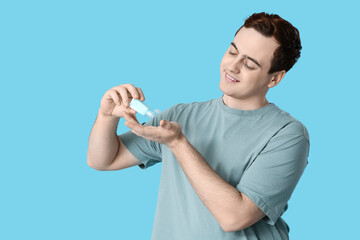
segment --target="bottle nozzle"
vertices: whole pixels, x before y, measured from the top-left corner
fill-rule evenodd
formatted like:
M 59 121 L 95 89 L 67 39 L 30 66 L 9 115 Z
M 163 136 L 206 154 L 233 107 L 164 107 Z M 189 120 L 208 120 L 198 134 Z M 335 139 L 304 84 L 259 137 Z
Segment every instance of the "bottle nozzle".
M 155 109 L 153 112 L 149 110 L 145 113 L 145 115 L 151 118 L 155 116 L 156 114 L 160 112 L 160 110 L 159 109 Z
M 155 116 L 153 112 L 152 111 L 148 111 L 144 114 L 147 116 L 151 118 Z

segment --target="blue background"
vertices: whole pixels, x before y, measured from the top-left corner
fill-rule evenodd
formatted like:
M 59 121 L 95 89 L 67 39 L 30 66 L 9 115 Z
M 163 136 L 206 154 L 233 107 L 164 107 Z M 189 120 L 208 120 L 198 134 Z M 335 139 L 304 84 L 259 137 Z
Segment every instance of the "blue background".
M 310 134 L 310 150 L 309 163 L 289 202 L 289 208 L 283 216 L 290 226 L 290 239 L 352 239 L 357 234 L 359 210 L 359 132 L 358 96 L 359 82 L 359 60 L 358 7 L 355 1 L 305 1 L 294 3 L 287 1 L 112 1 L 0 1 L 0 86 L 1 131 L 0 172 L 0 239 L 150 239 L 156 205 L 160 177 L 161 163 L 144 171 L 137 167 L 111 172 L 96 171 L 88 166 L 86 160 L 89 135 L 105 92 L 116 85 L 131 83 L 145 91 L 146 103 L 152 108 L 166 109 L 177 103 L 204 101 L 221 96 L 219 85 L 221 60 L 237 30 L 251 13 L 264 11 L 278 14 L 300 30 L 303 48 L 301 57 L 279 85 L 268 92 L 268 99 L 304 123 Z M 120 119 L 118 135 L 129 130 Z M 139 116 L 139 121 L 146 121 L 145 117 Z

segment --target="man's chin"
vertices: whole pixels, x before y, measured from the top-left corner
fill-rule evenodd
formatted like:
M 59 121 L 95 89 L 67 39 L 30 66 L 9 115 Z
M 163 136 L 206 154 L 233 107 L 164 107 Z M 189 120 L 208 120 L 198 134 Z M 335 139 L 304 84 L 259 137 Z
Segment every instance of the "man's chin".
M 220 80 L 219 87 L 220 91 L 225 95 L 228 95 L 229 96 L 234 94 L 235 93 L 235 89 L 230 86 L 227 85 L 221 81 Z

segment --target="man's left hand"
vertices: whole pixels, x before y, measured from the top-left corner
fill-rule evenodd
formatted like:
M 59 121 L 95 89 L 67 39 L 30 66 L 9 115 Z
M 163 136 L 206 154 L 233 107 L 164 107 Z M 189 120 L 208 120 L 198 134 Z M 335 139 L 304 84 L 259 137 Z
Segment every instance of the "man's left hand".
M 164 144 L 170 148 L 176 145 L 178 141 L 182 141 L 185 137 L 182 132 L 182 128 L 180 124 L 176 122 L 170 121 L 163 119 L 160 121 L 160 125 L 158 127 L 143 125 L 140 124 L 126 112 L 122 112 L 123 116 L 126 121 L 124 124 L 131 129 L 131 131 L 135 134 L 151 141 L 155 141 Z

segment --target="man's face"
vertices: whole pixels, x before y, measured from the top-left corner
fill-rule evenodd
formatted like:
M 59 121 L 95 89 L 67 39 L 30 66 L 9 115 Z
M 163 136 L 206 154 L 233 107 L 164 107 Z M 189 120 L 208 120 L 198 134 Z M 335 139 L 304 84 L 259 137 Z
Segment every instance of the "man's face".
M 219 86 L 221 91 L 226 95 L 234 100 L 237 99 L 250 101 L 256 101 L 264 98 L 267 92 L 268 88 L 273 86 L 270 83 L 273 78 L 274 74 L 268 74 L 273 56 L 274 52 L 279 45 L 273 37 L 265 37 L 252 28 L 248 28 L 242 27 L 237 34 L 223 57 L 220 67 L 220 82 Z M 227 74 L 239 81 L 240 82 L 232 82 L 227 78 Z

